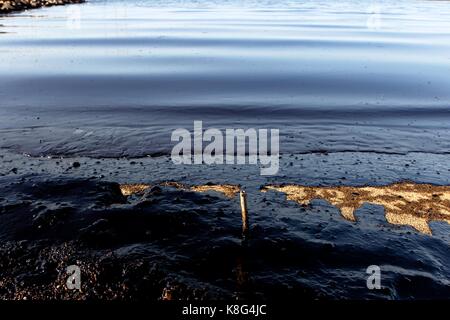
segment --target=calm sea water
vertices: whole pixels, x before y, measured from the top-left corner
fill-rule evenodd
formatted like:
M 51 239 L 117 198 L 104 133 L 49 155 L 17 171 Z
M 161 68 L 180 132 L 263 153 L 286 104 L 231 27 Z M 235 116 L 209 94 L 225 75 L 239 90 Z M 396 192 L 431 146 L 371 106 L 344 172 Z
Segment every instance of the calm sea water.
M 35 155 L 136 156 L 166 152 L 171 149 L 170 132 L 177 127 L 192 129 L 193 120 L 204 120 L 204 127 L 259 128 L 279 128 L 282 137 L 281 152 L 352 151 L 403 153 L 412 151 L 442 153 L 450 152 L 450 1 L 216 1 L 100 1 L 90 0 L 87 4 L 41 9 L 0 17 L 0 146 Z

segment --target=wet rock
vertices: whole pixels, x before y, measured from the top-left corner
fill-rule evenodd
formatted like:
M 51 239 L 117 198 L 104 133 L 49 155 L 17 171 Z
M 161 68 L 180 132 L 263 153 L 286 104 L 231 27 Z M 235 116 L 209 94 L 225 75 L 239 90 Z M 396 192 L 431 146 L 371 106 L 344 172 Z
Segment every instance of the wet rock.
M 151 188 L 150 189 L 148 193 L 151 194 L 155 195 L 160 194 L 161 194 L 162 190 L 159 186 L 154 186 Z
M 38 229 L 51 227 L 65 220 L 75 209 L 68 207 L 60 207 L 53 209 L 48 209 L 46 208 L 38 213 L 34 215 L 33 222 Z
M 76 161 L 77 162 L 73 162 L 72 165 L 73 168 L 78 168 L 82 165 L 80 163 Z
M 108 245 L 112 245 L 117 237 L 113 230 L 111 230 L 109 222 L 107 219 L 99 219 L 87 227 L 80 230 L 79 239 L 83 242 L 91 246 L 99 247 L 103 247 Z

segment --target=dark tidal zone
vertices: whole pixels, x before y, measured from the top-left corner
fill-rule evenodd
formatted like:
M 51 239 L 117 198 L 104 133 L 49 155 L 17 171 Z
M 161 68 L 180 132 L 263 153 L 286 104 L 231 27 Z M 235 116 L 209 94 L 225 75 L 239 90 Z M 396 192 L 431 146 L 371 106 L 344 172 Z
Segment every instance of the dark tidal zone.
M 194 193 L 167 187 L 154 187 L 140 196 L 123 197 L 118 184 L 97 179 L 83 179 L 29 175 L 13 178 L 9 175 L 0 178 L 0 271 L 0 297 L 8 299 L 26 297 L 30 299 L 116 299 L 125 300 L 262 298 L 353 299 L 425 299 L 450 297 L 448 237 L 422 235 L 407 227 L 398 227 L 387 224 L 379 207 L 367 205 L 357 212 L 358 223 L 348 222 L 341 218 L 336 209 L 322 201 L 315 201 L 310 207 L 301 207 L 272 192 L 265 194 L 250 189 L 251 237 L 242 242 L 239 204 L 237 199 L 228 199 L 217 193 Z M 80 265 L 83 276 L 82 292 L 65 290 L 65 267 L 72 264 Z M 374 263 L 382 267 L 382 289 L 370 291 L 366 287 L 366 267 Z M 442 223 L 433 222 L 433 230 Z

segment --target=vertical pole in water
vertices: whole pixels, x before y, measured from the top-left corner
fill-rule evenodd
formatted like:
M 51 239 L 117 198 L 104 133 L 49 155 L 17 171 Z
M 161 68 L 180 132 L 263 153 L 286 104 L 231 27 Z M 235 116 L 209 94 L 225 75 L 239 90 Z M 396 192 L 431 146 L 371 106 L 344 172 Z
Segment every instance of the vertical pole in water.
M 247 205 L 247 195 L 245 191 L 241 189 L 240 194 L 241 213 L 242 215 L 242 231 L 244 236 L 246 236 L 248 234 L 249 228 L 248 216 Z

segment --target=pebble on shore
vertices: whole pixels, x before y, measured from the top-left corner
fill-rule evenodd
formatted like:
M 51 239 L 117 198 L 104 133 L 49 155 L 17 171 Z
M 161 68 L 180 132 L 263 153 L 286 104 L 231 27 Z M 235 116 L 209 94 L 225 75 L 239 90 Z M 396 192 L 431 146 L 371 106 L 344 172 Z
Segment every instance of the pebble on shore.
M 0 0 L 0 14 L 9 13 L 15 11 L 19 11 L 36 8 L 42 7 L 46 7 L 58 5 L 81 3 L 85 2 L 85 0 Z

